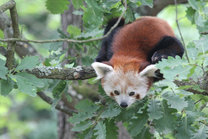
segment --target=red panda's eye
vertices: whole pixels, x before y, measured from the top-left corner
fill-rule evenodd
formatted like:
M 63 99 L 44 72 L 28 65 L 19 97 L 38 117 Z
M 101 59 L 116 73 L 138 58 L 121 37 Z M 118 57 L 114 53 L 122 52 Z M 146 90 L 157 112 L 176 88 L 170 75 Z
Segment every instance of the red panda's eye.
M 133 96 L 135 93 L 136 92 L 131 92 L 130 91 L 129 96 Z
M 119 95 L 120 94 L 119 91 L 115 90 L 114 89 L 114 94 Z

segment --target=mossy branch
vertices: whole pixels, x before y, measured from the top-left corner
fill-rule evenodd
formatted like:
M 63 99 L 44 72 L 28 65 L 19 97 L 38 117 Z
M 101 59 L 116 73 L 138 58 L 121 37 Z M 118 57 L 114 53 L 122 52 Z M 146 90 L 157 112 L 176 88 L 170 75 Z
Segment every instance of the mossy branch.
M 27 70 L 27 72 L 32 74 L 39 78 L 55 79 L 66 80 L 83 80 L 91 78 L 96 76 L 96 75 L 93 68 L 89 67 L 85 67 L 77 66 L 79 67 L 71 68 L 66 68 L 68 69 L 63 68 L 47 67 L 43 67 L 35 68 L 31 70 Z
M 97 76 L 93 68 L 91 67 L 87 67 L 77 66 L 79 67 L 71 68 L 66 68 L 68 69 L 63 68 L 47 67 L 43 67 L 35 68 L 31 70 L 25 70 L 29 73 L 34 75 L 39 78 L 53 79 L 68 80 L 83 80 L 92 78 Z M 200 94 L 206 96 L 208 96 L 208 87 L 206 86 L 208 83 L 208 74 L 205 74 L 200 81 L 200 82 L 197 83 L 190 79 L 187 83 L 187 81 L 174 81 L 175 84 L 180 87 L 181 86 L 190 85 L 188 86 L 193 86 L 197 84 L 199 84 L 201 89 L 205 90 L 203 92 L 196 90 L 189 88 L 191 89 L 187 89 L 187 91 L 191 92 L 194 94 Z
M 11 0 L 9 1 L 4 4 L 0 6 L 0 14 L 1 14 L 7 10 L 10 9 L 12 9 L 16 4 L 14 0 Z
M 13 38 L 19 38 L 20 36 L 18 24 L 18 16 L 16 8 L 16 4 L 14 0 L 11 0 L 6 3 L 0 6 L 0 14 L 1 14 L 7 10 L 9 9 L 10 10 L 10 14 L 12 23 L 13 34 Z M 7 57 L 6 61 L 6 65 L 10 71 L 13 67 L 14 69 L 15 62 L 14 53 L 16 44 L 15 40 L 14 42 L 9 42 L 7 48 L 6 59 Z

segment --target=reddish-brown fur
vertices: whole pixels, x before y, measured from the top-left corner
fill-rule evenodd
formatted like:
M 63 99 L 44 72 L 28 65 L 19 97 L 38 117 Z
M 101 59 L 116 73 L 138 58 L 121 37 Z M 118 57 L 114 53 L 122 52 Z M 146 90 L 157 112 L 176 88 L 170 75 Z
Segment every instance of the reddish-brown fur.
M 174 32 L 173 31 L 166 21 L 159 19 L 155 17 L 143 17 L 130 24 L 126 25 L 116 34 L 115 39 L 112 46 L 114 55 L 113 56 L 109 62 L 109 64 L 113 66 L 115 70 L 119 68 L 120 69 L 121 67 L 124 72 L 131 71 L 140 72 L 143 68 L 144 62 L 146 66 L 148 53 L 152 50 L 155 45 L 162 37 L 167 36 L 174 36 Z

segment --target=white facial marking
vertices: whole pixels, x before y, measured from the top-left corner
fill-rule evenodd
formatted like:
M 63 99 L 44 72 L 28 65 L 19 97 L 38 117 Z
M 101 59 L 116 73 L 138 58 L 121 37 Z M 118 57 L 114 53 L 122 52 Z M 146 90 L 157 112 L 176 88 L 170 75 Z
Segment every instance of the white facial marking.
M 148 89 L 148 80 L 147 76 L 141 76 L 139 73 L 131 71 L 126 73 L 125 73 L 121 70 L 116 70 L 118 71 L 113 70 L 110 72 L 106 73 L 103 79 L 103 83 L 102 85 L 107 95 L 108 95 L 114 98 L 116 102 L 120 105 L 123 102 L 127 104 L 128 105 L 127 108 L 137 100 L 139 99 L 136 99 L 136 96 L 139 95 L 141 100 L 143 98 L 146 96 Z M 115 90 L 119 91 L 120 95 L 119 95 L 114 94 L 114 92 Z M 132 96 L 129 96 L 130 91 L 131 92 L 135 92 L 136 93 Z M 111 92 L 112 93 L 115 95 L 113 96 L 111 96 Z
M 153 77 L 157 77 L 155 75 L 155 71 L 159 69 L 154 65 L 150 65 L 148 66 L 140 72 L 140 75 L 142 76 Z

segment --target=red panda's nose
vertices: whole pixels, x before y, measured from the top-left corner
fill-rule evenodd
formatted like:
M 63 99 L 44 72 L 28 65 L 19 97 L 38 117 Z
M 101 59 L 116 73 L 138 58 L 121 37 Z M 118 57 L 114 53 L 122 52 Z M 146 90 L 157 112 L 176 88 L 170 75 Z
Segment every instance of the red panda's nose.
M 121 102 L 120 106 L 123 108 L 125 108 L 129 105 L 125 102 Z

